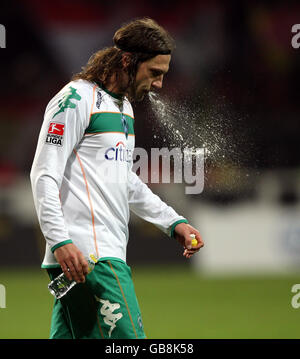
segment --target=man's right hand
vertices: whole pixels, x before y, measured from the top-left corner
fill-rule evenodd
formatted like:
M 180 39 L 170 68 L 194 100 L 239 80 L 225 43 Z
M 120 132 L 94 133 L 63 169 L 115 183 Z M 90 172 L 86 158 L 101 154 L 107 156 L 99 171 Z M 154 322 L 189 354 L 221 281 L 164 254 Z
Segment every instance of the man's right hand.
M 70 280 L 74 280 L 78 283 L 82 283 L 85 282 L 85 277 L 88 273 L 88 263 L 87 261 L 81 252 L 73 243 L 69 243 L 62 246 L 58 248 L 54 251 L 54 255 L 57 261 L 60 265 L 62 270 L 66 276 Z

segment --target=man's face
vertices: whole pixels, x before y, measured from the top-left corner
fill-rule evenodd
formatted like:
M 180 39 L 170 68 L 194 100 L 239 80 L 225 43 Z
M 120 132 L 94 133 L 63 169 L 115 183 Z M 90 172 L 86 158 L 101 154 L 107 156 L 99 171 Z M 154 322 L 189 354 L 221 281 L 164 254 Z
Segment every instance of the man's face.
M 135 81 L 134 97 L 135 101 L 142 101 L 145 95 L 154 90 L 162 88 L 163 79 L 164 75 L 168 72 L 171 58 L 171 55 L 158 55 L 148 60 L 141 63 L 138 68 Z

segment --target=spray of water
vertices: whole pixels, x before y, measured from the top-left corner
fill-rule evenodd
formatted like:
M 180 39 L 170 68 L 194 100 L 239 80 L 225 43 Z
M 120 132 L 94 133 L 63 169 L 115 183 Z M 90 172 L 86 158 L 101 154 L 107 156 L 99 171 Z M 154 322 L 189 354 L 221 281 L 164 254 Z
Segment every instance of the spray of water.
M 162 138 L 170 147 L 191 148 L 205 148 L 206 157 L 213 160 L 224 161 L 232 155 L 233 145 L 228 136 L 225 132 L 227 127 L 225 121 L 219 116 L 218 120 L 216 117 L 210 118 L 200 109 L 195 110 L 184 104 L 179 104 L 162 98 L 156 93 L 150 92 L 149 97 L 152 109 L 159 124 L 159 128 L 156 127 L 155 138 Z
M 194 149 L 202 147 L 205 151 L 206 175 L 210 168 L 219 169 L 214 181 L 206 184 L 213 184 L 215 190 L 235 187 L 237 183 L 241 184 L 247 174 L 241 174 L 242 163 L 245 153 L 241 153 L 241 141 L 245 140 L 244 135 L 236 130 L 237 118 L 232 121 L 233 114 L 228 114 L 228 110 L 220 104 L 214 108 L 209 110 L 205 109 L 201 106 L 188 104 L 183 101 L 179 103 L 173 100 L 163 98 L 156 93 L 150 92 L 149 97 L 151 108 L 155 116 L 156 123 L 153 129 L 154 135 L 154 140 L 161 142 L 165 147 L 189 148 Z M 230 167 L 230 171 L 223 170 Z

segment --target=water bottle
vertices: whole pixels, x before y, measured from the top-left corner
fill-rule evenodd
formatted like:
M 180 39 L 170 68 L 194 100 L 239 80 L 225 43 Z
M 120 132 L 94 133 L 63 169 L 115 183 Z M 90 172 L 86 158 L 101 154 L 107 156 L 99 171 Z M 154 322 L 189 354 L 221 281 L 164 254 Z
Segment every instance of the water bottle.
M 70 280 L 66 277 L 64 273 L 61 273 L 61 274 L 48 284 L 48 288 L 51 294 L 57 298 L 58 299 L 62 298 L 67 292 L 74 287 L 77 283 L 75 280 Z M 89 269 L 89 273 L 94 269 L 95 265 L 97 262 L 97 257 L 92 254 L 90 254 L 88 260 L 87 258 Z

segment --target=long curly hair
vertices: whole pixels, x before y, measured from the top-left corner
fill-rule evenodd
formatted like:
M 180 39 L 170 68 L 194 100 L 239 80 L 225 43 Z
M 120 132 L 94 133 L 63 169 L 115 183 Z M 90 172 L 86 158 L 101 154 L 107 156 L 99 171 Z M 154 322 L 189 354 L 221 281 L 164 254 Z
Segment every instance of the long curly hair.
M 117 82 L 123 69 L 122 60 L 124 52 L 129 53 L 129 63 L 126 69 L 129 79 L 128 88 L 134 85 L 135 79 L 139 64 L 148 60 L 159 54 L 171 54 L 175 47 L 175 42 L 169 33 L 152 19 L 148 18 L 143 18 L 134 20 L 124 25 L 116 31 L 113 38 L 114 46 L 105 48 L 98 51 L 92 55 L 86 65 L 82 69 L 82 71 L 72 76 L 72 80 L 83 79 L 92 82 L 100 83 L 105 86 L 107 82 L 114 73 L 116 77 Z

